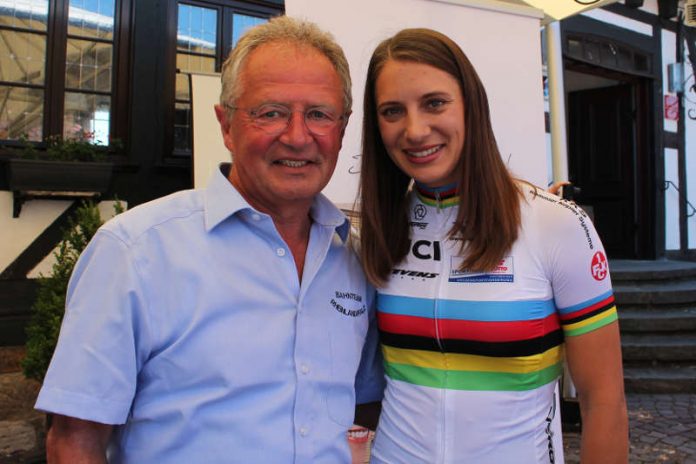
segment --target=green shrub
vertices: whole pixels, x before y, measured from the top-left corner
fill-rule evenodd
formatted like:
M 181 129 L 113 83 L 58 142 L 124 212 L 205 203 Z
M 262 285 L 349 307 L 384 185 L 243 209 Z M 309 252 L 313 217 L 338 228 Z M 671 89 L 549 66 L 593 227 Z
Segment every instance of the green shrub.
M 56 261 L 53 265 L 49 276 L 40 276 L 37 295 L 32 308 L 32 313 L 27 328 L 26 356 L 21 365 L 26 377 L 42 382 L 45 375 L 56 345 L 64 313 L 67 286 L 75 264 L 79 256 L 103 222 L 96 204 L 92 202 L 83 202 L 70 219 L 68 227 L 63 231 L 62 239 L 54 253 Z M 117 201 L 113 208 L 116 214 L 123 211 L 123 205 Z

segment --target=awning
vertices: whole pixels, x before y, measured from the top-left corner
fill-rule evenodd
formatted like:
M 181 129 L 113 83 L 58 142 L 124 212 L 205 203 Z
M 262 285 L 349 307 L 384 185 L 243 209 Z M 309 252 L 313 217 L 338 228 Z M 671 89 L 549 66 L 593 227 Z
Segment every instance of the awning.
M 562 19 L 589 10 L 617 2 L 619 0 L 514 0 L 515 3 L 524 4 L 534 7 L 543 11 L 545 15 L 544 23 Z

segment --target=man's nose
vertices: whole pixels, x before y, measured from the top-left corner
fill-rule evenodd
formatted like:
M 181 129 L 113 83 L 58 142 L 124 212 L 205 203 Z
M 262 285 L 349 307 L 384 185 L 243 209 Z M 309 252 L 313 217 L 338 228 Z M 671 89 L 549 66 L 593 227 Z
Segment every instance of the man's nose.
M 292 146 L 301 146 L 305 145 L 311 141 L 312 137 L 306 124 L 304 112 L 297 111 L 293 111 L 289 117 L 288 124 L 285 131 L 281 134 L 280 139 L 282 142 Z

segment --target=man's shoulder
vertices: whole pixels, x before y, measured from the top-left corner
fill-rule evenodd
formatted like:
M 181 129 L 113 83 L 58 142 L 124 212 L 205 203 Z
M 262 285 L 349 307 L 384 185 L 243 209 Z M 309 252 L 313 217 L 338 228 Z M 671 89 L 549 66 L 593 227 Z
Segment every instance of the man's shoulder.
M 203 221 L 204 207 L 204 196 L 202 190 L 184 190 L 141 204 L 113 218 L 104 225 L 102 229 L 115 235 L 127 242 L 134 242 L 149 231 L 156 228 L 165 228 L 174 223 L 188 220 Z

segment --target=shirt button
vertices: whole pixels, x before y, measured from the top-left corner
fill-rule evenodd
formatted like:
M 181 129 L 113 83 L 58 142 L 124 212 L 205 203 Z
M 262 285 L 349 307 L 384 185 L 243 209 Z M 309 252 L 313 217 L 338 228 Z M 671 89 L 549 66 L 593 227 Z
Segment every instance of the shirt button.
M 301 367 L 301 372 L 304 374 L 308 374 L 310 370 L 308 366 L 304 364 Z
M 255 221 L 259 221 L 261 218 L 262 217 L 258 214 L 254 213 L 252 216 L 252 219 Z
M 305 427 L 301 427 L 299 431 L 301 436 L 307 436 L 309 432 L 307 428 Z
M 277 248 L 276 252 L 279 257 L 281 257 L 285 256 L 286 252 L 287 251 L 283 248 Z

